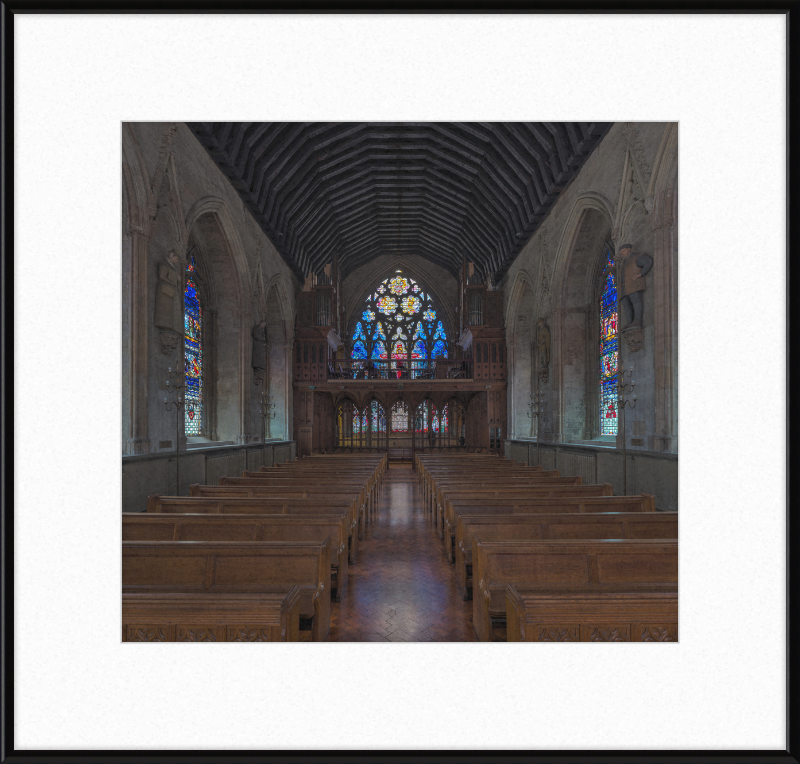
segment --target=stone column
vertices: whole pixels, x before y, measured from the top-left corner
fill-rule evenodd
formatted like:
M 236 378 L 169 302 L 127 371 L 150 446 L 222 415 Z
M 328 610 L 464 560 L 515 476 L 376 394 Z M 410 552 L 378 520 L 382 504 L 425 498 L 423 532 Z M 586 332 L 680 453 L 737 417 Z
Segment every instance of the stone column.
M 552 369 L 549 407 L 552 426 L 549 433 L 543 432 L 543 436 L 549 434 L 548 440 L 555 443 L 563 442 L 563 421 L 564 383 L 563 369 L 565 361 L 565 340 L 564 336 L 565 326 L 565 310 L 561 308 L 554 308 L 553 313 L 551 332 L 551 350 L 550 365 Z M 543 428 L 541 421 L 538 429 L 542 432 Z
M 133 227 L 127 231 L 131 239 L 131 302 L 130 311 L 131 345 L 130 351 L 131 361 L 131 384 L 130 407 L 131 435 L 126 444 L 126 453 L 131 454 L 145 454 L 150 452 L 150 443 L 148 431 L 148 340 L 150 325 L 150 313 L 148 287 L 148 270 L 149 236 L 142 231 Z
M 677 216 L 677 195 L 675 189 L 671 187 L 661 191 L 655 196 L 652 228 L 654 236 L 653 254 L 654 344 L 655 387 L 655 427 L 653 451 L 677 452 L 677 412 L 675 403 L 676 387 L 677 299 L 677 280 L 675 223 Z
M 251 358 L 252 350 L 250 312 L 239 312 L 239 402 L 239 434 L 236 443 L 245 444 L 250 442 L 249 425 L 251 370 Z
M 507 363 L 506 367 L 508 372 L 506 376 L 508 385 L 508 409 L 507 415 L 510 425 L 510 432 L 506 435 L 512 439 L 516 439 L 518 430 L 517 421 L 517 399 L 519 392 L 516 378 L 518 371 L 516 361 L 516 343 L 506 343 Z

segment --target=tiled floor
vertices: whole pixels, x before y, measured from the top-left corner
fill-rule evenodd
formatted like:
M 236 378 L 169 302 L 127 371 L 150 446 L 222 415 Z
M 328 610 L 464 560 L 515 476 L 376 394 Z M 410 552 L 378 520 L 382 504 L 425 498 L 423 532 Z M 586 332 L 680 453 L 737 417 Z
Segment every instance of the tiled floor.
M 472 602 L 464 602 L 456 588 L 453 568 L 445 558 L 441 543 L 422 511 L 416 474 L 409 466 L 392 464 L 386 475 L 377 519 L 367 530 L 365 539 L 360 545 L 358 563 L 351 567 L 348 588 L 341 603 L 333 603 L 330 641 L 477 641 L 472 622 Z

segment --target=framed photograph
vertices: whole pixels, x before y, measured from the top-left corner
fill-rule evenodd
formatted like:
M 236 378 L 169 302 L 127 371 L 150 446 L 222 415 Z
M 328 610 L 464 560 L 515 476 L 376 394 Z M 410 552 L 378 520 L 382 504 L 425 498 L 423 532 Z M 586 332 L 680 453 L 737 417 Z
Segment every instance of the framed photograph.
M 172 757 L 322 760 L 354 755 L 551 758 L 798 758 L 788 698 L 796 673 L 789 648 L 787 312 L 791 138 L 789 63 L 797 4 L 712 6 L 427 8 L 129 5 L 44 7 L 3 3 L 5 363 L 3 760 Z M 270 642 L 274 644 L 185 646 L 185 642 Z

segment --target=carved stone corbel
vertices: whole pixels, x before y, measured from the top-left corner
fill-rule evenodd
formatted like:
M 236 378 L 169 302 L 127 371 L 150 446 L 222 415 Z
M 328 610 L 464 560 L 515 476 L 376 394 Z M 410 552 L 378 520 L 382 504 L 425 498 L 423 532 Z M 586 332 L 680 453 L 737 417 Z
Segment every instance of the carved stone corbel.
M 161 350 L 162 354 L 169 355 L 173 353 L 178 346 L 180 339 L 180 335 L 174 331 L 168 330 L 161 330 L 159 336 Z
M 639 351 L 643 348 L 644 342 L 644 337 L 642 327 L 638 325 L 632 326 L 622 331 L 622 336 L 625 340 L 630 353 L 634 353 Z

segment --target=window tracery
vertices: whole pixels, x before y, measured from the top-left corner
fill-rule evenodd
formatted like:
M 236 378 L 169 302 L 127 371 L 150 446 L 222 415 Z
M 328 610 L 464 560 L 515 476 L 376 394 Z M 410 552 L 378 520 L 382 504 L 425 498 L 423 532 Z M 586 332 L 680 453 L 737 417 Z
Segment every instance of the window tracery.
M 351 358 L 356 361 L 373 361 L 378 368 L 388 368 L 390 361 L 410 360 L 412 369 L 424 366 L 413 362 L 448 357 L 448 339 L 442 321 L 437 319 L 437 312 L 430 294 L 426 293 L 413 279 L 402 275 L 396 275 L 382 281 L 367 299 L 351 340 Z

